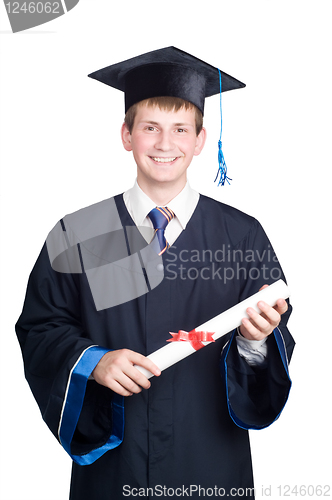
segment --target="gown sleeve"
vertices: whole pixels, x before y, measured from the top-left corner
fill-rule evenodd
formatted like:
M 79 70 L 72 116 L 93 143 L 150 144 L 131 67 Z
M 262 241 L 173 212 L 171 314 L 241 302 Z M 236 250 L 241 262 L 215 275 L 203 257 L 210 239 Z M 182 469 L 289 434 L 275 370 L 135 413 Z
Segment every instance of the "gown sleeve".
M 104 387 L 100 386 L 94 381 L 89 381 L 89 376 L 103 355 L 110 350 L 93 344 L 84 330 L 80 321 L 80 300 L 78 275 L 70 272 L 57 272 L 52 268 L 48 249 L 45 243 L 30 276 L 23 311 L 16 325 L 16 330 L 23 356 L 26 378 L 39 407 L 44 420 L 52 432 L 73 460 L 81 465 L 90 464 L 109 449 L 119 445 L 123 437 L 123 398 Z
M 267 363 L 261 366 L 250 366 L 238 353 L 235 336 L 237 331 L 230 333 L 222 352 L 220 364 L 221 374 L 225 385 L 228 409 L 231 417 L 238 426 L 247 429 L 262 429 L 273 423 L 280 415 L 287 401 L 291 385 L 288 366 L 295 343 L 287 327 L 287 323 L 292 310 L 288 300 L 288 311 L 282 315 L 280 324 L 267 339 Z M 259 223 L 255 220 L 255 224 L 240 246 L 241 263 L 237 268 L 239 276 L 243 281 L 239 302 L 259 291 L 260 287 L 265 284 L 271 284 L 279 279 L 286 281 L 278 260 L 266 235 Z

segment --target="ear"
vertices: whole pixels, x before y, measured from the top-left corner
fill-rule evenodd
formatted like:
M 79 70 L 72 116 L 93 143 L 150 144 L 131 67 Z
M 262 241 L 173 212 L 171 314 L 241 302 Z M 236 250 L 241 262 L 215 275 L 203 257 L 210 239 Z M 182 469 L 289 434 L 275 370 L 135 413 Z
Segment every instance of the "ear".
M 126 124 L 124 122 L 121 128 L 121 137 L 123 145 L 126 151 L 132 151 L 131 140 L 131 135 Z
M 201 152 L 205 144 L 206 138 L 206 128 L 205 130 L 204 126 L 196 138 L 196 144 L 194 154 L 194 156 L 198 156 Z

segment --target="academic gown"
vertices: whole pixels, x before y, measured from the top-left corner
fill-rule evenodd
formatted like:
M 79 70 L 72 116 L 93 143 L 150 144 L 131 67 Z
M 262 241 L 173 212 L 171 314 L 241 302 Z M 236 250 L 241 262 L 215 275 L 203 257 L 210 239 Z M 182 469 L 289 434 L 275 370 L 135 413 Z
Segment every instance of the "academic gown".
M 107 256 L 98 264 L 83 265 L 89 260 L 82 253 L 97 257 L 112 240 L 99 241 L 100 236 L 86 238 L 86 227 L 97 225 L 107 211 L 108 201 L 88 207 L 63 220 L 49 236 L 56 248 L 56 238 L 63 238 L 56 253 L 52 251 L 50 242 L 43 248 L 30 277 L 23 312 L 17 324 L 17 333 L 24 359 L 26 376 L 46 423 L 73 459 L 70 500 L 117 500 L 126 496 L 142 496 L 146 498 L 180 496 L 220 498 L 222 492 L 236 498 L 253 498 L 253 479 L 248 429 L 259 429 L 270 425 L 280 414 L 287 399 L 291 384 L 288 372 L 288 362 L 295 344 L 286 327 L 291 308 L 283 315 L 280 325 L 269 337 L 267 363 L 253 368 L 238 354 L 235 333 L 231 332 L 162 372 L 161 376 L 151 378 L 151 388 L 124 399 L 88 377 L 106 351 L 125 348 L 147 355 L 166 344 L 171 332 L 190 331 L 258 291 L 262 285 L 284 277 L 271 245 L 259 223 L 253 218 L 233 208 L 201 195 L 197 206 L 186 228 L 171 247 L 160 258 L 163 264 L 147 276 L 147 265 L 141 269 L 149 291 L 117 305 L 100 305 L 91 286 L 90 268 L 94 266 L 106 273 Z M 120 194 L 110 200 L 122 227 L 136 229 Z M 67 252 L 75 247 L 79 263 L 56 271 L 55 254 Z M 131 249 L 126 238 L 128 256 Z M 234 488 L 241 488 L 237 497 Z

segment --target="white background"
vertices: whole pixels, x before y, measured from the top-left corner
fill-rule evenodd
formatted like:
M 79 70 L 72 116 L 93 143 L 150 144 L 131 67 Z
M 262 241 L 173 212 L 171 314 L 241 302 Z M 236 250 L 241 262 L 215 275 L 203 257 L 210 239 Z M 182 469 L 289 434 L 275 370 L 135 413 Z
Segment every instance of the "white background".
M 272 241 L 291 288 L 294 313 L 289 325 L 298 344 L 290 367 L 293 385 L 289 401 L 280 419 L 269 429 L 251 434 L 257 500 L 265 498 L 271 490 L 272 497 L 277 498 L 287 485 L 327 485 L 331 476 L 331 292 L 331 99 L 331 1 L 265 0 L 154 2 L 129 0 L 122 2 L 81 0 L 69 13 L 53 21 L 25 32 L 12 34 L 4 5 L 0 3 L 1 83 L 1 190 L 2 194 L 1 255 L 1 497 L 5 500 L 62 500 L 68 497 L 71 462 L 42 420 L 24 377 L 20 351 L 14 332 L 14 325 L 21 311 L 28 276 L 49 230 L 63 215 L 123 191 L 134 183 L 135 168 L 131 155 L 123 150 L 119 132 L 123 117 L 123 97 L 119 92 L 85 76 L 92 71 L 150 50 L 172 45 L 189 52 L 245 82 L 247 88 L 223 94 L 223 145 L 232 185 L 218 189 L 213 182 L 217 167 L 217 143 L 219 136 L 219 97 L 207 99 L 205 117 L 208 139 L 204 150 L 188 170 L 191 186 L 203 193 L 232 205 L 258 218 Z

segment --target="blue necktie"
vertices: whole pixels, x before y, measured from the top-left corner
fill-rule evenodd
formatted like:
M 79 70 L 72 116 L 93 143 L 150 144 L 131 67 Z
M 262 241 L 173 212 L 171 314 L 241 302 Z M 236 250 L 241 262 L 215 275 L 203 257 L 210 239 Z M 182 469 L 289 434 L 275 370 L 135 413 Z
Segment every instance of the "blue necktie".
M 152 223 L 155 230 L 154 240 L 158 240 L 160 252 L 158 254 L 160 255 L 166 251 L 170 246 L 166 240 L 164 233 L 166 228 L 168 224 L 175 216 L 174 212 L 170 209 L 166 207 L 156 207 L 150 211 L 148 215 Z

